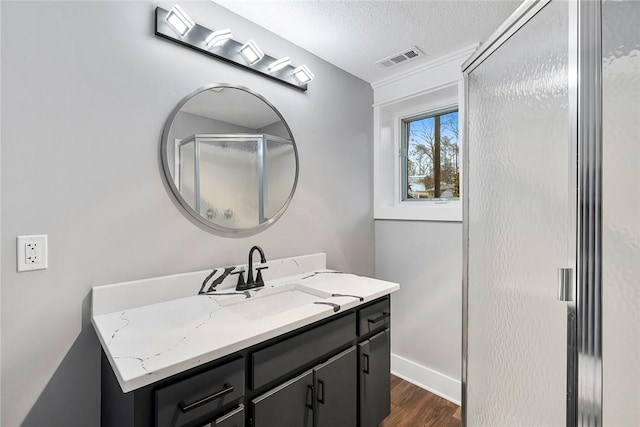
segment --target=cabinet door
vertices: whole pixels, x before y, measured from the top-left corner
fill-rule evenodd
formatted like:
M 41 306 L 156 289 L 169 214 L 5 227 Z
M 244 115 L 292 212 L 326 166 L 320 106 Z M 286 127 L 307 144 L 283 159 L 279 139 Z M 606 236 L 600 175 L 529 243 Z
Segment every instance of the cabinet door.
M 390 332 L 388 328 L 358 345 L 359 361 L 360 392 L 359 397 L 359 427 L 376 427 L 390 414 Z
M 253 426 L 258 427 L 292 426 L 299 427 L 313 427 L 313 401 L 314 397 L 313 382 L 313 371 L 307 371 L 301 375 L 287 382 L 252 400 L 252 406 Z
M 355 345 L 314 369 L 315 377 L 315 386 L 317 407 L 316 412 L 316 427 L 352 427 L 356 425 L 357 419 L 357 351 Z
M 253 368 L 253 374 L 249 377 L 252 390 L 272 382 L 298 368 L 331 353 L 340 347 L 353 341 L 356 335 L 356 313 L 352 313 L 333 320 L 318 327 L 313 328 L 282 341 L 252 353 L 251 360 Z

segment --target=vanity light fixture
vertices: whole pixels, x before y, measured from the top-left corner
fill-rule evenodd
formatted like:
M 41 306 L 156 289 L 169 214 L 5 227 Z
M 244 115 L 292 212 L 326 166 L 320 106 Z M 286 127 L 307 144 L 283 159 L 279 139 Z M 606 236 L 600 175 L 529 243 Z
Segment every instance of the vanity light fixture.
M 232 32 L 228 29 L 222 29 L 224 30 L 213 31 L 205 40 L 206 46 L 210 48 L 221 45 L 233 37 Z
M 313 73 L 304 65 L 298 67 L 292 64 L 289 57 L 283 57 L 277 58 L 264 53 L 253 39 L 245 43 L 234 39 L 229 28 L 213 30 L 196 23 L 177 5 L 169 10 L 157 7 L 155 13 L 155 32 L 157 36 L 235 66 L 297 89 L 303 91 L 307 91 L 307 83 L 313 79 Z
M 179 37 L 184 37 L 195 25 L 194 21 L 176 4 L 169 12 L 165 19 L 168 24 L 181 36 Z
M 311 71 L 307 66 L 303 64 L 295 69 L 293 73 L 296 78 L 302 83 L 305 84 L 309 82 L 314 79 L 314 75 Z
M 291 64 L 290 58 L 288 57 L 283 57 L 271 63 L 268 67 L 269 72 L 274 72 L 282 69 L 286 67 Z
M 240 53 L 245 57 L 250 64 L 254 64 L 261 60 L 264 56 L 264 54 L 261 50 L 253 40 L 249 40 L 248 42 L 243 45 L 240 49 Z

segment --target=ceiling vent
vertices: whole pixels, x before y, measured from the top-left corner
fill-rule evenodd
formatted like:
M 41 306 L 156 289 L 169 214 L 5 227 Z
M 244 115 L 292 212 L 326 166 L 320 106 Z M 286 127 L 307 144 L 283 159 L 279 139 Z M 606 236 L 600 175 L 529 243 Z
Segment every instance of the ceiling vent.
M 413 59 L 424 56 L 424 54 L 418 47 L 414 46 L 398 53 L 382 59 L 374 63 L 384 68 L 390 68 Z

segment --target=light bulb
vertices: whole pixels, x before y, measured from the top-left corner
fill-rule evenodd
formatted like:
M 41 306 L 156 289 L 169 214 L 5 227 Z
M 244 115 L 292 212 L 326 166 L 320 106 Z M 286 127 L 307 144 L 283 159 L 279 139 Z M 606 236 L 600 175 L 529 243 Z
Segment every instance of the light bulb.
M 314 79 L 314 75 L 311 71 L 307 66 L 303 64 L 295 69 L 294 70 L 294 75 L 300 82 L 304 84 L 309 82 Z
M 248 42 L 243 45 L 240 49 L 240 53 L 245 57 L 250 64 L 254 64 L 259 61 L 264 57 L 264 54 L 253 40 L 249 40 Z
M 208 48 L 213 47 L 224 43 L 233 37 L 232 32 L 228 29 L 225 29 L 213 32 L 205 39 L 205 43 Z
M 184 37 L 195 25 L 194 21 L 176 4 L 169 12 L 165 19 L 168 24 L 181 36 L 179 37 Z
M 282 69 L 289 65 L 290 65 L 291 62 L 289 57 L 284 57 L 282 58 L 277 60 L 273 62 L 267 67 L 270 72 L 274 72 Z

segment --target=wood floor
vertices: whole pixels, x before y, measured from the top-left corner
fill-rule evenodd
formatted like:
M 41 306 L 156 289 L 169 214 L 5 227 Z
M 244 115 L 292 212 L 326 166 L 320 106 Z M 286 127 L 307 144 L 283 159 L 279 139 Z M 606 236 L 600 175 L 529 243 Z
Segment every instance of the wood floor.
M 391 380 L 391 413 L 379 427 L 461 427 L 460 407 L 444 399 L 406 381 L 392 375 Z

